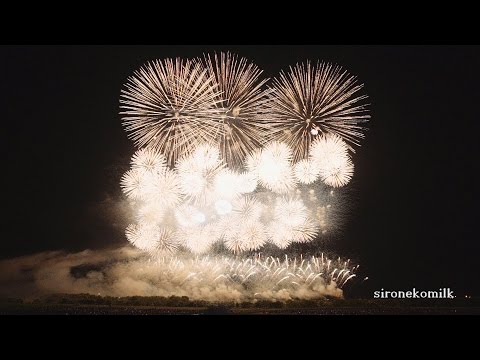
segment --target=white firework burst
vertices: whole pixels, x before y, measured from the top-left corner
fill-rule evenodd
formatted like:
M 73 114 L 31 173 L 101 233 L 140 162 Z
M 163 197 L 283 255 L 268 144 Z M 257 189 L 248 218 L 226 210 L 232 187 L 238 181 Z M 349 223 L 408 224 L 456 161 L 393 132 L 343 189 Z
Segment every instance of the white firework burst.
M 312 144 L 310 148 L 310 160 L 314 163 L 320 163 L 324 161 L 328 161 L 331 159 L 342 157 L 349 157 L 347 144 L 344 142 L 340 136 L 333 134 L 326 134 L 317 138 Z
M 173 171 L 167 169 L 161 172 L 151 171 L 145 173 L 145 184 L 143 187 L 143 200 L 152 201 L 162 205 L 165 207 L 174 207 L 181 201 L 182 195 L 182 191 L 181 184 L 178 177 L 174 171 Z
M 340 157 L 341 158 L 331 159 L 327 162 L 322 162 L 320 169 L 320 177 L 323 182 L 328 185 L 334 187 L 338 187 L 345 186 L 351 179 L 353 175 L 354 170 L 354 166 L 352 161 L 348 158 Z
M 300 198 L 282 198 L 277 200 L 277 202 L 274 208 L 274 217 L 275 221 L 286 226 L 293 227 L 298 226 L 306 220 L 308 216 L 308 212 L 307 208 L 303 202 Z
M 348 148 L 346 143 L 337 135 L 328 134 L 320 137 L 312 144 L 310 152 L 310 160 L 318 170 L 321 180 L 326 184 L 335 187 L 345 186 L 353 176 L 353 164 L 348 153 Z
M 136 247 L 144 251 L 150 252 L 154 251 L 157 245 L 158 237 L 158 226 L 142 223 L 140 224 L 130 224 L 126 229 L 126 236 L 129 242 Z
M 265 227 L 261 222 L 257 221 L 248 221 L 245 225 L 241 227 L 240 236 L 243 242 L 244 246 L 243 246 L 246 250 L 251 251 L 258 250 L 266 243 L 268 239 Z
M 262 71 L 254 64 L 233 54 L 221 52 L 219 57 L 216 53 L 213 57 L 205 56 L 205 64 L 209 74 L 213 77 L 220 91 L 216 106 L 222 113 L 211 132 L 215 137 L 215 142 L 219 144 L 221 151 L 222 158 L 230 167 L 235 168 L 241 167 L 245 156 L 260 146 L 265 140 L 271 126 L 266 110 L 265 103 L 269 100 L 265 97 L 268 91 L 261 89 L 268 79 L 259 79 Z
M 211 130 L 215 127 L 222 113 L 217 107 L 220 91 L 217 87 L 213 75 L 209 75 L 203 65 L 197 61 L 184 60 L 177 58 L 151 62 L 145 65 L 128 78 L 126 89 L 122 91 L 120 102 L 123 116 L 123 124 L 130 137 L 139 148 L 148 146 L 158 148 L 162 153 L 167 155 L 169 164 L 173 165 L 179 157 L 188 154 L 191 147 L 205 141 L 214 141 L 215 137 Z
M 215 202 L 215 209 L 218 215 L 225 215 L 231 213 L 232 209 L 232 205 L 229 201 L 222 199 Z
M 196 146 L 192 152 L 191 157 L 196 166 L 200 168 L 205 170 L 212 169 L 219 167 L 222 163 L 220 159 L 220 153 L 218 148 L 211 144 L 207 143 L 202 143 Z
M 239 175 L 239 186 L 240 192 L 244 194 L 254 192 L 257 186 L 257 179 L 255 175 L 249 172 L 244 172 Z
M 275 245 L 280 248 L 283 249 L 287 248 L 292 242 L 295 234 L 292 227 L 284 224 L 278 221 L 273 221 L 267 226 L 266 230 L 268 239 Z
M 308 159 L 302 159 L 294 165 L 294 175 L 298 182 L 305 184 L 310 184 L 316 181 L 318 178 L 320 170 L 316 163 Z
M 127 171 L 122 177 L 120 183 L 121 188 L 125 195 L 131 199 L 136 200 L 143 200 L 145 193 L 145 188 L 147 184 L 145 180 L 146 180 L 146 170 L 138 168 L 134 168 Z
M 181 159 L 177 164 L 176 170 L 178 175 L 181 189 L 184 195 L 186 196 L 196 204 L 205 204 L 214 200 L 215 180 L 217 174 L 221 171 L 224 165 L 220 162 L 218 150 L 210 145 L 202 145 L 194 150 L 192 154 Z
M 144 149 L 137 150 L 132 157 L 131 164 L 133 169 L 143 169 L 149 171 L 162 172 L 166 170 L 167 166 L 166 158 L 158 149 L 152 148 L 142 148 Z
M 268 240 L 267 233 L 264 225 L 258 221 L 248 221 L 240 226 L 236 226 L 231 232 L 225 234 L 225 241 L 224 243 L 227 249 L 235 253 L 239 253 L 245 251 L 250 251 L 257 250 L 263 246 Z
M 316 221 L 309 217 L 305 219 L 302 223 L 292 228 L 292 242 L 305 243 L 313 241 L 318 234 L 320 230 L 319 225 Z
M 280 77 L 273 80 L 273 90 L 270 94 L 271 101 L 268 103 L 274 129 L 270 132 L 271 138 L 286 142 L 293 150 L 293 158 L 295 162 L 301 159 L 307 158 L 310 145 L 318 135 L 328 133 L 337 134 L 353 145 L 359 145 L 359 139 L 364 138 L 363 125 L 369 118 L 366 106 L 360 102 L 365 99 L 367 95 L 357 95 L 364 85 L 357 85 L 355 77 L 350 75 L 339 66 L 317 62 L 316 66 L 308 62 L 304 64 L 298 64 L 287 73 L 281 72 Z
M 293 189 L 295 185 L 295 180 L 291 164 L 292 150 L 285 144 L 274 141 L 270 143 L 264 148 L 250 155 L 247 159 L 247 167 L 250 172 L 257 177 L 261 185 L 274 192 L 279 193 L 285 193 Z
M 161 256 L 170 255 L 176 252 L 180 244 L 175 236 L 174 232 L 170 229 L 165 228 L 161 227 L 157 227 L 156 232 L 157 241 L 151 253 L 156 256 Z
M 264 206 L 256 197 L 252 196 L 245 196 L 233 202 L 233 214 L 236 218 L 236 222 L 242 223 L 247 222 L 258 221 L 262 215 L 264 210 Z

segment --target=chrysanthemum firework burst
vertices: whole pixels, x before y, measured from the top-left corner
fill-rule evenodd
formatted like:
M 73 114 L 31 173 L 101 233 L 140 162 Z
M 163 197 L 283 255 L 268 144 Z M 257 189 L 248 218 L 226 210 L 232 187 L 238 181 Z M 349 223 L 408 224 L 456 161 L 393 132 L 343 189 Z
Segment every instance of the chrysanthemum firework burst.
M 129 78 L 121 95 L 120 101 L 125 129 L 138 147 L 155 147 L 167 156 L 168 163 L 172 165 L 179 157 L 188 153 L 191 146 L 204 141 L 214 141 L 211 129 L 216 126 L 216 119 L 221 118 L 222 112 L 217 106 L 220 92 L 215 83 L 213 75 L 209 75 L 203 65 L 197 61 L 185 60 L 178 58 L 153 61 L 148 63 L 138 70 Z
M 270 94 L 270 99 L 268 103 L 273 129 L 270 134 L 272 139 L 286 143 L 292 147 L 294 161 L 307 158 L 310 145 L 319 134 L 331 133 L 336 134 L 352 145 L 359 145 L 359 140 L 363 138 L 363 124 L 370 117 L 367 113 L 366 105 L 361 103 L 367 96 L 358 94 L 364 85 L 357 84 L 356 78 L 350 75 L 339 66 L 318 62 L 316 66 L 308 62 L 290 68 L 289 73 L 281 72 L 280 77 L 273 79 L 273 90 Z
M 267 92 L 263 87 L 267 80 L 260 78 L 262 71 L 254 64 L 245 59 L 229 53 L 222 53 L 212 56 L 208 55 L 204 57 L 205 65 L 208 70 L 208 75 L 213 77 L 220 91 L 216 105 L 217 109 L 221 111 L 221 115 L 216 123 L 214 128 L 210 130 L 215 137 L 215 141 L 221 150 L 222 159 L 231 167 L 238 168 L 242 166 L 244 157 L 264 143 L 272 124 L 267 120 L 269 116 L 265 105 L 268 100 L 266 96 Z

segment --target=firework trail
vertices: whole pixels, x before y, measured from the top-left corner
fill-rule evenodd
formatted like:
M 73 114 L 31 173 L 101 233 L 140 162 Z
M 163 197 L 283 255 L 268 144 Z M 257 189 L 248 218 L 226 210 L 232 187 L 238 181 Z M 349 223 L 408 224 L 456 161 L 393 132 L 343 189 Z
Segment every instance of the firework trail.
M 349 260 L 345 261 L 339 258 L 335 260 L 327 258 L 325 255 L 305 257 L 278 257 L 258 255 L 241 258 L 234 258 L 223 256 L 205 256 L 186 260 L 176 257 L 166 257 L 159 259 L 157 263 L 172 282 L 185 284 L 194 283 L 196 287 L 219 286 L 229 286 L 244 294 L 255 299 L 269 298 L 268 299 L 316 298 L 324 296 L 326 287 L 331 287 L 337 291 L 327 295 L 342 296 L 342 288 L 356 277 L 357 266 L 352 266 Z

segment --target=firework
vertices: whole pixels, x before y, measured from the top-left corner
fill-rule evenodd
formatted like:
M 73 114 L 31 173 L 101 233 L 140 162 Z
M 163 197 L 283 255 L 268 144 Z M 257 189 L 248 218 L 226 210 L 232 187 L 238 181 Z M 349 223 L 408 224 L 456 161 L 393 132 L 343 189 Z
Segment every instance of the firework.
M 233 286 L 245 296 L 252 298 L 274 298 L 282 294 L 288 294 L 288 298 L 304 298 L 307 292 L 311 298 L 317 298 L 326 295 L 335 295 L 325 291 L 327 286 L 332 286 L 336 289 L 342 289 L 357 276 L 358 265 L 354 266 L 350 264 L 350 260 L 330 259 L 322 253 L 318 256 L 305 257 L 301 255 L 297 257 L 290 257 L 286 254 L 283 258 L 258 255 L 239 258 L 207 256 L 186 260 L 177 257 L 159 259 L 154 265 L 161 269 L 163 273 L 167 274 L 172 283 L 184 284 L 191 283 L 197 288 L 212 286 L 229 285 Z M 342 292 L 336 292 L 336 296 L 341 296 Z
M 131 161 L 132 167 L 134 169 L 142 169 L 148 171 L 162 172 L 166 170 L 166 159 L 164 155 L 157 149 L 153 148 L 145 148 L 137 151 L 134 154 Z
M 257 187 L 257 180 L 256 175 L 248 172 L 244 172 L 239 175 L 239 188 L 242 193 L 250 193 L 254 191 Z
M 281 249 L 285 249 L 293 242 L 294 232 L 292 227 L 283 225 L 283 224 L 275 222 L 271 222 L 267 227 L 267 235 L 269 240 L 275 245 Z
M 349 182 L 353 175 L 353 171 L 354 169 L 352 161 L 348 158 L 338 158 L 329 162 L 325 162 L 320 169 L 320 177 L 324 183 L 333 187 L 340 187 L 345 185 Z
M 236 253 L 247 251 L 252 251 L 260 249 L 268 240 L 266 230 L 264 226 L 261 222 L 257 221 L 248 221 L 240 226 L 239 224 L 236 226 L 235 231 L 228 233 L 225 237 L 225 244 L 226 248 Z
M 172 165 L 181 156 L 188 154 L 190 147 L 201 142 L 215 140 L 210 130 L 217 125 L 217 120 L 223 113 L 216 107 L 220 93 L 215 84 L 213 75 L 209 75 L 203 65 L 198 62 L 178 58 L 148 63 L 127 79 L 126 89 L 122 91 L 120 102 L 122 111 L 124 127 L 138 147 L 155 147 L 167 156 L 168 163 Z
M 208 74 L 213 77 L 220 91 L 216 105 L 217 109 L 221 111 L 214 128 L 210 130 L 215 137 L 215 143 L 219 145 L 221 151 L 222 159 L 231 167 L 241 167 L 245 156 L 263 144 L 271 126 L 266 109 L 265 104 L 268 100 L 266 96 L 268 91 L 261 89 L 268 79 L 259 79 L 262 72 L 255 64 L 249 62 L 245 59 L 229 53 L 221 52 L 219 57 L 216 53 L 213 57 L 205 56 L 205 64 L 208 70 Z
M 294 174 L 297 181 L 303 184 L 311 184 L 315 182 L 318 178 L 320 171 L 316 163 L 307 159 L 302 159 L 294 165 Z
M 240 175 L 231 170 L 227 169 L 221 169 L 215 177 L 214 181 L 214 185 L 216 192 L 216 196 L 222 199 L 234 199 L 240 196 L 245 188 L 242 182 L 243 180 Z
M 215 195 L 215 180 L 220 173 L 224 165 L 220 161 L 218 148 L 208 145 L 201 145 L 194 150 L 192 154 L 182 158 L 178 163 L 176 169 L 179 179 L 182 192 L 196 204 L 205 204 L 211 202 Z
M 156 231 L 156 242 L 154 247 L 153 252 L 155 256 L 160 256 L 173 254 L 177 250 L 180 245 L 177 238 L 175 237 L 175 233 L 170 229 L 158 227 Z
M 233 212 L 238 219 L 239 222 L 242 223 L 248 221 L 258 221 L 263 213 L 265 207 L 256 197 L 252 196 L 246 196 L 234 202 L 233 208 Z
M 142 189 L 142 198 L 150 202 L 154 202 L 165 207 L 170 207 L 174 206 L 180 202 L 182 193 L 182 187 L 179 178 L 176 173 L 170 170 L 166 170 L 162 172 L 148 171 L 143 174 L 145 184 Z
M 311 158 L 291 166 L 291 151 L 286 144 L 274 142 L 250 156 L 247 162 L 249 171 L 241 173 L 231 170 L 219 159 L 219 150 L 211 145 L 202 144 L 178 161 L 173 170 L 162 165 L 161 156 L 155 153 L 137 153 L 132 160 L 132 168 L 122 177 L 122 189 L 129 198 L 134 199 L 138 224 L 130 226 L 127 230 L 128 241 L 152 254 L 159 238 L 175 238 L 176 246 L 170 246 L 171 252 L 181 247 L 198 254 L 206 253 L 214 242 L 221 241 L 227 249 L 236 253 L 258 250 L 268 241 L 282 249 L 294 242 L 310 242 L 332 225 L 330 209 L 334 194 L 325 187 L 320 187 L 315 181 L 313 185 L 300 185 L 312 180 L 308 171 L 298 172 L 301 166 L 316 172 L 326 185 L 336 187 L 344 185 L 351 176 L 349 155 L 341 139 L 329 135 L 320 137 L 312 146 Z M 173 234 L 168 233 L 159 233 L 159 228 L 169 228 Z M 256 189 L 257 180 L 267 189 Z M 294 173 L 300 183 L 295 183 Z
M 155 250 L 157 244 L 158 238 L 159 233 L 158 232 L 159 228 L 155 225 L 147 224 L 143 223 L 141 224 L 131 224 L 127 227 L 126 232 L 126 236 L 129 242 L 136 247 L 144 251 L 151 252 Z
M 277 203 L 274 209 L 274 217 L 276 222 L 292 227 L 300 225 L 301 223 L 305 221 L 308 215 L 306 206 L 301 199 L 297 198 L 282 198 L 277 200 Z
M 293 170 L 291 165 L 292 151 L 286 144 L 277 142 L 271 142 L 262 149 L 257 151 L 249 156 L 247 159 L 247 167 L 251 173 L 257 177 L 260 184 L 272 191 L 278 193 L 285 193 L 292 190 L 295 185 L 295 179 L 293 174 Z
M 146 171 L 138 168 L 134 168 L 127 171 L 122 177 L 120 183 L 122 190 L 130 199 L 137 200 L 141 200 L 143 197 L 145 192 L 146 178 Z
M 329 161 L 336 158 L 343 157 L 349 157 L 348 152 L 348 147 L 346 143 L 337 135 L 331 134 L 325 134 L 316 138 L 312 144 L 310 148 L 310 157 L 313 163 L 318 163 L 324 161 Z
M 137 224 L 128 226 L 126 233 L 128 241 L 149 253 L 163 254 L 181 249 L 204 255 L 217 242 L 235 253 L 259 250 L 268 242 L 284 249 L 294 242 L 303 243 L 310 242 L 331 228 L 336 216 L 331 207 L 339 202 L 329 190 L 346 185 L 351 180 L 354 168 L 350 152 L 363 136 L 363 124 L 369 117 L 356 79 L 337 66 L 326 64 L 298 64 L 274 80 L 272 89 L 263 90 L 266 80 L 260 80 L 261 70 L 247 60 L 226 52 L 194 60 L 168 59 L 147 64 L 129 78 L 121 98 L 124 126 L 140 149 L 132 156 L 131 167 L 120 180 L 122 189 L 135 208 Z
M 348 149 L 346 144 L 338 135 L 326 134 L 317 138 L 311 146 L 310 153 L 310 161 L 318 172 L 321 179 L 325 184 L 335 187 L 345 186 L 350 180 L 353 175 L 353 164 L 348 153 Z
M 273 80 L 273 90 L 270 94 L 270 100 L 268 104 L 274 129 L 270 134 L 272 139 L 287 143 L 293 150 L 293 158 L 295 162 L 308 157 L 310 145 L 317 136 L 326 133 L 337 134 L 352 145 L 359 145 L 359 140 L 364 137 L 362 124 L 370 118 L 366 113 L 366 105 L 359 104 L 368 96 L 358 94 L 364 85 L 358 85 L 355 77 L 350 75 L 340 67 L 318 62 L 316 66 L 308 62 L 304 64 L 298 64 L 287 73 L 281 72 L 280 77 Z
M 202 224 L 206 221 L 206 217 L 204 213 L 195 207 L 191 205 L 187 204 L 183 204 L 175 209 L 175 213 L 174 215 L 179 225 L 183 228 L 189 228 L 196 227 Z
M 309 217 L 302 221 L 302 223 L 292 227 L 291 231 L 292 233 L 292 242 L 306 243 L 313 241 L 318 234 L 320 229 L 320 223 Z

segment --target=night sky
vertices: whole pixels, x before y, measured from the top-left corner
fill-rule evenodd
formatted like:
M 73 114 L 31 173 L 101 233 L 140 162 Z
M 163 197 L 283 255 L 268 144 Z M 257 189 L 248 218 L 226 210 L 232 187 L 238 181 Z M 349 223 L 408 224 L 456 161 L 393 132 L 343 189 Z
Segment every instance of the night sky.
M 48 250 L 64 249 L 72 251 L 127 244 L 121 227 L 112 225 L 108 218 L 91 215 L 107 197 L 119 198 L 121 194 L 118 182 L 135 149 L 122 128 L 119 113 L 119 93 L 128 76 L 146 61 L 168 57 L 195 57 L 207 52 L 230 50 L 253 61 L 271 78 L 298 61 L 323 60 L 341 65 L 365 84 L 372 116 L 366 138 L 354 156 L 355 172 L 352 184 L 352 210 L 341 234 L 327 244 L 329 250 L 358 261 L 370 280 L 369 289 L 408 289 L 413 287 L 431 290 L 448 286 L 458 294 L 480 295 L 479 268 L 479 238 L 476 232 L 478 167 L 478 105 L 480 101 L 480 47 L 467 46 L 4 46 L 0 47 L 2 116 L 2 213 L 0 259 Z

